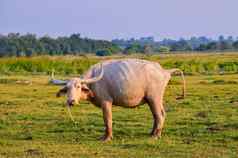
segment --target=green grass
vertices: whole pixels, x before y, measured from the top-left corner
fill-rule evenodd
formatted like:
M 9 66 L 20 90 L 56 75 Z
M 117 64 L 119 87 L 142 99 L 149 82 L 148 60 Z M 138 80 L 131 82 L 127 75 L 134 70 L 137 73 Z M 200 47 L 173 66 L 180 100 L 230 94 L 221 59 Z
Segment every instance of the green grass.
M 183 70 L 187 75 L 196 75 L 201 74 L 205 75 L 216 74 L 231 74 L 238 73 L 238 53 L 227 53 L 219 54 L 215 53 L 205 54 L 188 53 L 186 54 L 178 54 L 158 55 L 146 56 L 142 55 L 134 54 L 130 56 L 119 56 L 99 57 L 91 56 L 87 57 L 77 56 L 79 57 L 71 56 L 56 56 L 52 57 L 48 56 L 36 57 L 28 58 L 24 57 L 20 58 L 0 58 L 0 74 L 48 74 L 54 69 L 57 74 L 65 75 L 72 74 L 80 74 L 86 70 L 92 65 L 102 60 L 120 58 L 138 58 L 145 59 L 153 61 L 158 62 L 165 68 L 179 68 Z
M 87 102 L 82 102 L 79 106 L 75 106 L 72 112 L 78 124 L 74 125 L 70 120 L 66 110 L 64 106 L 65 98 L 56 98 L 55 95 L 59 87 L 46 84 L 48 76 L 14 76 L 1 76 L 0 89 L 0 157 L 20 158 L 23 157 L 53 157 L 57 158 L 64 157 L 109 157 L 138 157 L 172 157 L 215 158 L 219 157 L 230 158 L 236 158 L 238 154 L 238 79 L 237 75 L 187 76 L 187 96 L 185 100 L 176 100 L 175 97 L 181 93 L 180 79 L 175 76 L 167 89 L 164 103 L 166 108 L 167 115 L 164 129 L 161 140 L 155 140 L 149 137 L 149 133 L 152 127 L 152 117 L 147 104 L 134 109 L 130 109 L 118 107 L 113 107 L 113 127 L 114 137 L 112 142 L 104 143 L 97 140 L 103 133 L 104 128 L 101 110 Z M 15 80 L 24 80 L 27 79 L 32 80 L 32 85 L 15 84 Z

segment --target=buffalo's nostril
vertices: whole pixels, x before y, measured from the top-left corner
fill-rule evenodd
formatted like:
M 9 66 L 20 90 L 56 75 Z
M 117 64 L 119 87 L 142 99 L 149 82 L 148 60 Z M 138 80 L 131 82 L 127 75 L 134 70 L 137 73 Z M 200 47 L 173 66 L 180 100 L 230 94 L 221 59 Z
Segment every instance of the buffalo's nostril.
M 75 100 L 70 100 L 69 102 L 68 100 L 68 105 L 71 106 L 73 106 L 75 104 Z

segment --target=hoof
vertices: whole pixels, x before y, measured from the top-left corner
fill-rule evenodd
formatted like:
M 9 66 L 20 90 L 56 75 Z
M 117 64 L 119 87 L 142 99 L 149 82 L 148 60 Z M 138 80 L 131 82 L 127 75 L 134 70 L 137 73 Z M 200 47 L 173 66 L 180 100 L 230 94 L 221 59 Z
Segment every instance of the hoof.
M 156 129 L 151 132 L 151 137 L 155 139 L 157 139 L 161 138 L 161 130 L 160 129 Z
M 156 140 L 161 138 L 161 135 L 151 135 L 151 139 L 152 138 Z
M 100 141 L 104 142 L 108 142 L 112 140 L 113 137 L 111 136 L 102 136 L 100 139 Z

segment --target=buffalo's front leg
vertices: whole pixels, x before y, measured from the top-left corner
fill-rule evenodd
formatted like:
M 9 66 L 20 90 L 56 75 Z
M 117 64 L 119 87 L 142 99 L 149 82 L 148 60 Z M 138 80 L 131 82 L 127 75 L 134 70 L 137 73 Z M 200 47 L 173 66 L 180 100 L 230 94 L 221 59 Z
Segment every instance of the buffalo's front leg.
M 105 135 L 100 139 L 103 141 L 110 141 L 112 138 L 112 103 L 110 102 L 104 102 L 101 106 L 103 112 L 103 116 L 104 122 L 106 128 L 105 129 Z

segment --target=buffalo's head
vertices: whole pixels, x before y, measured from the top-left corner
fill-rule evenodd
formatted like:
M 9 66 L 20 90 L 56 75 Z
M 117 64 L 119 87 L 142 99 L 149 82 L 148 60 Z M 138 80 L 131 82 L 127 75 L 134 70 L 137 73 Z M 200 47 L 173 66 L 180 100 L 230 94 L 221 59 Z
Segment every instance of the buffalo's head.
M 65 85 L 64 87 L 57 92 L 56 96 L 59 97 L 65 94 L 66 94 L 67 98 L 67 105 L 69 106 L 73 106 L 74 104 L 78 104 L 80 100 L 84 100 L 88 98 L 88 97 L 92 97 L 94 96 L 93 92 L 89 89 L 87 85 L 94 83 L 102 79 L 104 73 L 103 70 L 102 65 L 101 67 L 101 73 L 96 77 L 91 78 L 87 79 L 77 78 L 73 78 L 67 81 L 57 80 L 52 81 L 53 84 L 53 82 L 58 83 L 60 83 L 60 85 Z

